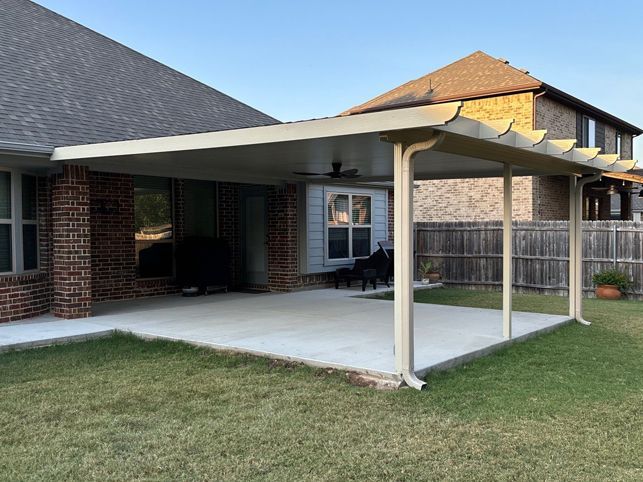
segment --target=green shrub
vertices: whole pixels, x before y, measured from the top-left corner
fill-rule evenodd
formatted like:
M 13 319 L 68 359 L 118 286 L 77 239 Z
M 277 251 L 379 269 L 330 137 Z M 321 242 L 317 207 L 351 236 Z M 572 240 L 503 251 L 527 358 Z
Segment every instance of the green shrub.
M 632 283 L 628 277 L 623 273 L 615 269 L 612 269 L 599 272 L 593 275 L 592 280 L 595 285 L 614 285 L 618 287 L 621 292 L 628 290 L 632 285 Z

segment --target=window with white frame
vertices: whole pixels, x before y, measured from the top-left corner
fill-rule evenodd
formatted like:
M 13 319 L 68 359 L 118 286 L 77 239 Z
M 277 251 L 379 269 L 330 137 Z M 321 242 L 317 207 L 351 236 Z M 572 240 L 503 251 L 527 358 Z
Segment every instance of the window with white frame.
M 372 226 L 372 199 L 370 195 L 364 194 L 353 194 L 333 192 L 328 192 L 327 197 L 327 259 L 332 260 L 349 259 L 369 256 L 371 252 Z
M 621 133 L 616 133 L 616 153 L 619 157 L 620 158 L 622 153 L 621 142 L 622 141 L 621 137 Z
M 0 170 L 0 274 L 7 274 L 21 273 L 38 269 L 38 231 L 37 180 L 35 176 L 22 173 L 12 170 Z
M 582 139 L 583 147 L 596 147 L 596 124 L 595 120 L 587 116 L 583 116 L 582 129 Z

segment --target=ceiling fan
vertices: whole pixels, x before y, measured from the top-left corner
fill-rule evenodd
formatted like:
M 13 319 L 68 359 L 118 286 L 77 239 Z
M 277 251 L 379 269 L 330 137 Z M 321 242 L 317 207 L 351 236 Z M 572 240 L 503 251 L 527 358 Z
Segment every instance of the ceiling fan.
M 361 176 L 358 174 L 358 169 L 350 169 L 342 171 L 341 169 L 342 163 L 340 162 L 332 162 L 332 171 L 324 173 L 300 172 L 293 172 L 293 174 L 307 176 L 326 176 L 335 179 L 345 178 L 348 179 L 357 178 Z

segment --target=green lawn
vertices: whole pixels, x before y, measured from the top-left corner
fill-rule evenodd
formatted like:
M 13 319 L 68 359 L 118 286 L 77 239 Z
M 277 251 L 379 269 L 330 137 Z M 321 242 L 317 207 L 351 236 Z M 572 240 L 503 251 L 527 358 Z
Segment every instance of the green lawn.
M 0 480 L 128 480 L 132 479 L 197 480 L 231 479 L 246 480 L 433 480 L 456 479 L 483 480 L 643 480 L 642 408 L 643 404 L 643 303 L 587 300 L 586 317 L 595 323 L 590 327 L 572 325 L 449 372 L 430 376 L 428 392 L 409 390 L 386 392 L 350 386 L 342 374 L 290 366 L 245 356 L 228 355 L 168 342 L 144 342 L 127 336 L 0 355 Z M 499 294 L 444 289 L 420 293 L 417 300 L 470 306 L 499 307 Z M 515 309 L 565 313 L 565 298 L 515 295 Z

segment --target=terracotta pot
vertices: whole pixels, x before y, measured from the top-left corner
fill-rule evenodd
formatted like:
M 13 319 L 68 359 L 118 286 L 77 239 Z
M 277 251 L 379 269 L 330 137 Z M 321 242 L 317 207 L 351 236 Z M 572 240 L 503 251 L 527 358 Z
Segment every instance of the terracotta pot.
M 438 282 L 441 276 L 439 272 L 429 272 L 428 274 L 428 278 L 432 284 Z
M 616 300 L 621 298 L 621 293 L 619 289 L 616 285 L 598 285 L 595 291 L 596 296 L 601 299 Z

